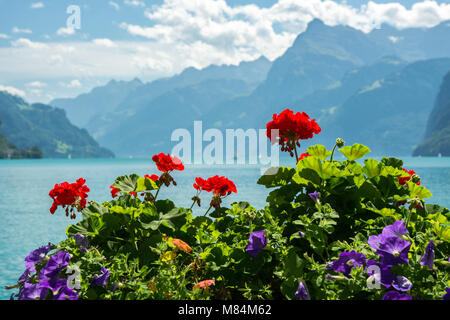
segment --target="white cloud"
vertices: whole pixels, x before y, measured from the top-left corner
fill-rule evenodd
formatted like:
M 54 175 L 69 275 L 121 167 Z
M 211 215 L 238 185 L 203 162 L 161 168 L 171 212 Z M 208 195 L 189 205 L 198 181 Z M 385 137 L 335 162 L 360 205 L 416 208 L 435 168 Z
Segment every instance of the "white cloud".
M 73 80 L 65 86 L 67 86 L 69 88 L 77 88 L 82 86 L 81 82 L 79 80 L 75 79 Z
M 6 34 L 0 33 L 0 39 L 9 39 L 9 36 Z
M 8 86 L 0 85 L 0 91 L 4 91 L 12 95 L 20 96 L 21 97 L 25 97 L 25 92 L 21 90 L 11 86 Z
M 63 36 L 67 36 L 75 34 L 75 30 L 74 28 L 62 27 L 58 29 L 56 33 L 57 33 L 57 35 Z
M 35 2 L 37 3 L 33 3 L 29 6 L 31 7 L 29 8 L 36 9 L 44 8 L 44 3 L 42 2 Z
M 120 7 L 119 4 L 115 3 L 117 2 L 110 1 L 109 2 L 108 4 L 114 8 L 114 9 L 118 11 L 119 9 L 120 11 Z
M 145 3 L 143 1 L 133 0 L 124 0 L 124 4 L 129 5 L 127 6 L 140 7 L 145 7 Z
M 20 39 L 11 42 L 12 47 L 25 48 L 39 49 L 43 49 L 47 48 L 47 45 L 43 43 L 38 42 L 34 42 L 26 38 L 18 38 Z
M 27 87 L 38 88 L 42 88 L 47 86 L 47 83 L 38 81 L 32 81 L 34 82 L 30 82 L 25 85 Z
M 280 0 L 268 8 L 261 8 L 256 5 L 230 6 L 223 0 L 166 0 L 160 5 L 156 5 L 145 11 L 145 16 L 149 19 L 147 25 L 140 25 L 127 21 L 120 23 L 120 27 L 135 37 L 131 41 L 100 39 L 59 43 L 55 42 L 41 43 L 22 38 L 11 42 L 12 48 L 0 47 L 0 82 L 11 81 L 24 78 L 30 81 L 37 79 L 78 79 L 86 87 L 90 81 L 84 79 L 105 78 L 127 78 L 138 77 L 147 81 L 181 72 L 186 67 L 202 68 L 212 64 L 237 64 L 243 61 L 253 60 L 263 55 L 272 60 L 283 54 L 299 34 L 305 30 L 309 22 L 315 18 L 322 19 L 327 25 L 348 25 L 367 32 L 384 23 L 389 23 L 399 28 L 415 26 L 430 27 L 450 18 L 450 4 L 437 4 L 434 0 L 418 3 L 407 9 L 398 3 L 380 4 L 370 2 L 358 8 L 354 8 L 349 5 L 328 0 Z
M 112 40 L 105 38 L 101 38 L 103 39 L 94 39 L 92 42 L 96 45 L 110 48 L 115 47 L 116 47 L 116 45 Z
M 12 32 L 15 33 L 22 33 L 31 34 L 32 32 L 32 30 L 28 29 L 21 29 L 15 26 L 15 27 L 12 28 Z

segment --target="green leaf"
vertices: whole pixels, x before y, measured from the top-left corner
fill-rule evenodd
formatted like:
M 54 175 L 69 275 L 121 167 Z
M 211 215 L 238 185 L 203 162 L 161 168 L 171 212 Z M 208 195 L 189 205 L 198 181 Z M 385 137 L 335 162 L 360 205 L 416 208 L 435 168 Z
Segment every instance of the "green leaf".
M 403 167 L 403 161 L 399 159 L 392 157 L 386 158 L 388 157 L 383 157 L 381 161 L 385 166 L 390 166 L 403 171 L 402 169 Z
M 382 166 L 377 160 L 373 159 L 366 159 L 365 161 L 364 159 L 365 166 L 363 167 L 363 171 L 367 177 L 368 178 L 370 179 L 379 175 L 380 175 Z
M 363 145 L 356 143 L 351 146 L 347 146 L 339 149 L 340 152 L 350 161 L 359 159 L 363 157 L 370 152 L 371 152 L 369 148 Z
M 267 188 L 277 187 L 288 184 L 292 179 L 295 172 L 295 169 L 287 167 L 272 167 L 265 172 L 263 176 L 261 176 L 257 182 L 258 184 L 263 185 Z
M 102 205 L 94 201 L 90 201 L 88 206 L 83 209 L 82 214 L 83 219 L 87 219 L 88 218 L 93 214 L 95 213 L 100 214 L 100 215 L 108 212 L 108 209 L 106 208 Z
M 159 189 L 159 188 L 156 183 L 152 180 L 148 178 L 144 177 L 141 177 L 137 179 L 136 193 L 137 192 L 148 191 L 152 190 Z
M 407 182 L 409 193 L 410 191 L 410 198 L 414 198 L 417 197 L 422 200 L 426 198 L 428 198 L 432 196 L 432 193 L 426 188 L 422 186 L 420 186 L 410 181 Z
M 289 277 L 292 276 L 297 277 L 301 276 L 303 272 L 302 261 L 295 251 L 294 249 L 290 249 L 287 255 L 285 262 L 285 268 L 284 266 L 285 272 L 285 276 Z
M 330 156 L 332 152 L 327 150 L 324 145 L 313 145 L 315 146 L 311 146 L 305 151 L 311 156 L 313 156 L 319 158 L 320 160 L 324 160 Z
M 114 187 L 118 189 L 121 193 L 125 194 L 129 194 L 130 192 L 135 191 L 139 177 L 137 174 L 132 174 L 130 175 L 126 175 L 118 177 L 113 184 Z
M 319 176 L 321 178 L 325 180 L 329 179 L 335 176 L 340 176 L 340 171 L 332 162 L 328 161 L 321 161 L 319 158 L 312 156 L 305 158 L 297 163 L 297 169 L 300 176 L 302 176 L 301 171 L 305 169 L 310 169 L 316 172 Z

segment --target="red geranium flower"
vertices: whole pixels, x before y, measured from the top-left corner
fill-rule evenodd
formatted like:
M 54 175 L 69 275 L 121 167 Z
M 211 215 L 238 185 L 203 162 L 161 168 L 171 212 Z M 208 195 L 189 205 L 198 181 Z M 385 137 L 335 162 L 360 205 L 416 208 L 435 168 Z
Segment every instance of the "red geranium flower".
M 80 212 L 85 207 L 87 203 L 86 198 L 88 197 L 87 193 L 91 190 L 85 185 L 86 179 L 80 178 L 74 183 L 64 182 L 60 184 L 56 184 L 53 189 L 49 192 L 49 196 L 53 199 L 53 203 L 50 209 L 51 214 L 54 214 L 59 206 L 66 208 L 66 216 L 70 215 L 69 214 L 69 205 L 71 208 L 71 218 L 73 219 L 76 217 L 72 210 L 75 208 Z
M 273 120 L 266 125 L 267 130 L 266 134 L 273 144 L 277 142 L 281 145 L 281 151 L 288 151 L 292 157 L 295 146 L 300 146 L 298 141 L 301 140 L 312 138 L 313 134 L 317 134 L 321 132 L 321 129 L 316 122 L 315 119 L 310 120 L 308 115 L 304 112 L 300 113 L 300 112 L 294 113 L 291 109 L 287 109 L 278 114 L 273 114 Z M 278 135 L 272 137 L 272 130 L 278 130 Z
M 169 172 L 174 170 L 178 170 L 180 171 L 184 170 L 184 166 L 180 159 L 174 156 L 171 156 L 168 154 L 161 153 L 153 156 L 152 159 L 156 164 L 158 169 L 159 170 L 163 172 Z
M 200 207 L 200 198 L 198 197 L 198 193 L 203 190 L 207 192 L 213 192 L 213 197 L 210 203 L 210 205 L 216 209 L 220 207 L 220 203 L 222 202 L 221 197 L 227 196 L 233 192 L 237 194 L 237 190 L 235 185 L 232 181 L 225 177 L 220 177 L 217 175 L 206 180 L 200 177 L 197 177 L 193 186 L 198 192 L 196 196 L 192 199 L 197 202 Z
M 409 181 L 412 177 L 412 176 L 416 174 L 413 170 L 409 170 L 409 172 L 407 169 L 403 168 L 403 171 L 407 172 L 409 175 L 409 177 L 399 177 L 398 180 L 400 185 L 405 185 L 407 181 Z M 421 181 L 419 181 L 418 180 L 417 185 L 420 185 L 421 183 Z
M 112 185 L 110 186 L 111 190 L 111 194 L 112 198 L 114 198 L 118 195 L 119 191 L 120 190 L 116 188 Z

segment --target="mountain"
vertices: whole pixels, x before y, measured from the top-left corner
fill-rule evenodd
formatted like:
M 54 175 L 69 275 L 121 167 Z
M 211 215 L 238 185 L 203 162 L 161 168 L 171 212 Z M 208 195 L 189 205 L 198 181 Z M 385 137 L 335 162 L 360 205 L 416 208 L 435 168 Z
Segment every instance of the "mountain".
M 429 117 L 424 140 L 414 151 L 413 156 L 435 156 L 439 155 L 446 156 L 450 156 L 450 71 L 444 78 L 438 94 L 435 101 L 434 107 Z
M 38 146 L 42 149 L 44 157 L 57 158 L 66 158 L 70 156 L 76 158 L 101 157 L 114 157 L 112 152 L 99 146 L 97 142 L 88 134 L 86 130 L 75 127 L 67 118 L 64 110 L 41 104 L 28 104 L 22 98 L 11 95 L 5 92 L 0 92 L 0 117 L 3 120 L 1 130 L 4 135 L 8 140 L 19 148 L 29 148 L 33 146 Z
M 31 148 L 25 148 L 20 150 L 12 143 L 8 141 L 4 135 L 0 133 L 0 159 L 11 159 L 34 158 L 42 158 L 43 156 L 42 150 L 39 147 L 35 146 Z M 0 126 L 2 122 L 0 118 Z
M 207 80 L 200 83 L 185 87 L 174 89 L 159 96 L 137 110 L 135 114 L 116 122 L 114 129 L 99 137 L 99 142 L 125 156 L 135 155 L 148 157 L 162 148 L 167 148 L 171 143 L 171 132 L 178 128 L 192 129 L 193 121 L 201 119 L 217 104 L 233 96 L 250 93 L 251 89 L 248 83 L 238 80 Z
M 242 63 L 238 66 L 211 66 L 201 70 L 190 68 L 175 76 L 158 80 L 138 86 L 121 101 L 91 118 L 85 126 L 95 139 L 121 156 L 146 156 L 154 149 L 171 146 L 170 133 L 177 128 L 192 128 L 193 120 L 201 120 L 205 129 L 263 128 L 273 115 L 288 107 L 296 111 L 305 111 L 322 124 L 323 132 L 313 141 L 332 144 L 337 136 L 371 145 L 374 152 L 387 152 L 398 155 L 410 154 L 421 138 L 440 81 L 447 69 L 447 60 L 439 57 L 450 57 L 450 46 L 447 42 L 450 22 L 445 22 L 433 28 L 414 28 L 398 30 L 387 25 L 368 33 L 344 26 L 329 26 L 316 19 L 309 23 L 306 31 L 300 34 L 285 53 L 272 62 L 262 57 L 255 61 Z M 412 134 L 402 119 L 407 119 L 417 124 Z
M 110 146 L 117 143 L 112 140 L 107 140 L 106 136 L 110 133 L 113 135 L 118 123 L 133 116 L 140 110 L 154 105 L 153 100 L 164 95 L 169 95 L 177 89 L 181 88 L 194 87 L 202 83 L 202 87 L 207 86 L 208 81 L 213 81 L 214 85 L 221 81 L 229 82 L 238 81 L 243 84 L 243 88 L 239 88 L 237 92 L 230 92 L 229 97 L 234 97 L 239 94 L 249 93 L 260 83 L 265 79 L 271 63 L 266 57 L 262 56 L 255 61 L 243 62 L 236 66 L 231 65 L 211 66 L 200 70 L 195 68 L 188 68 L 178 75 L 168 78 L 159 79 L 138 87 L 127 95 L 124 99 L 120 101 L 116 107 L 112 107 L 102 114 L 91 119 L 86 126 L 87 130 L 97 139 Z M 176 112 L 177 105 L 167 105 L 166 107 Z M 205 95 L 209 94 L 209 90 L 205 90 Z
M 119 81 L 111 80 L 104 86 L 97 87 L 93 89 L 88 93 L 82 94 L 74 98 L 53 99 L 49 104 L 55 107 L 60 108 L 65 110 L 67 115 L 71 122 L 80 127 L 85 127 L 89 120 L 94 117 L 99 117 L 104 113 L 116 108 L 119 103 L 131 92 L 144 84 L 137 78 L 131 81 Z
M 334 116 L 323 124 L 328 131 L 324 133 L 322 139 L 327 137 L 331 140 L 340 137 L 350 144 L 357 142 L 370 146 L 373 154 L 406 155 L 411 154 L 425 133 L 426 123 L 443 77 L 450 69 L 450 58 L 443 58 L 416 62 L 408 65 L 402 69 L 374 82 L 349 98 L 334 112 Z

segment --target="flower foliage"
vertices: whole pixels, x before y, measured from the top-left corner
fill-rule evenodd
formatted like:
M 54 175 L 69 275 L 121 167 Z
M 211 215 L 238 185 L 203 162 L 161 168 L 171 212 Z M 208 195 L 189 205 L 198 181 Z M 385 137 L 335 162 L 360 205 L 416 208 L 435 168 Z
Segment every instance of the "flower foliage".
M 169 199 L 158 199 L 159 189 L 164 186 L 176 189 L 172 176 L 174 170 L 184 170 L 184 166 L 170 155 L 160 154 L 152 157 L 162 175 L 141 176 L 134 174 L 118 177 L 111 186 L 112 200 L 101 203 L 81 201 L 88 195 L 82 179 L 73 186 L 67 183 L 55 186 L 51 193 L 57 206 L 72 206 L 82 211 L 82 219 L 66 229 L 67 239 L 57 244 L 40 247 L 25 258 L 25 270 L 14 287 L 13 299 L 275 299 L 312 300 L 360 299 L 377 300 L 414 300 L 449 299 L 450 213 L 447 208 L 425 202 L 431 195 L 415 173 L 404 170 L 402 160 L 394 158 L 371 159 L 366 157 L 371 149 L 360 144 L 344 147 L 342 139 L 338 139 L 331 151 L 321 144 L 309 147 L 300 161 L 295 160 L 292 167 L 272 168 L 257 181 L 268 189 L 267 205 L 257 210 L 247 202 L 234 202 L 229 208 L 221 205 L 222 198 L 237 192 L 235 184 L 227 178 L 218 175 L 205 179 L 195 178 L 193 204 L 191 208 L 178 207 Z M 321 130 L 306 114 L 288 110 L 274 116 L 267 129 L 279 129 L 278 141 L 284 149 L 296 148 L 298 140 L 310 138 Z M 193 215 L 192 208 L 195 203 L 200 204 L 198 194 L 203 191 L 213 193 L 209 207 L 203 215 Z M 346 159 L 341 161 L 332 160 L 335 152 L 340 152 Z

